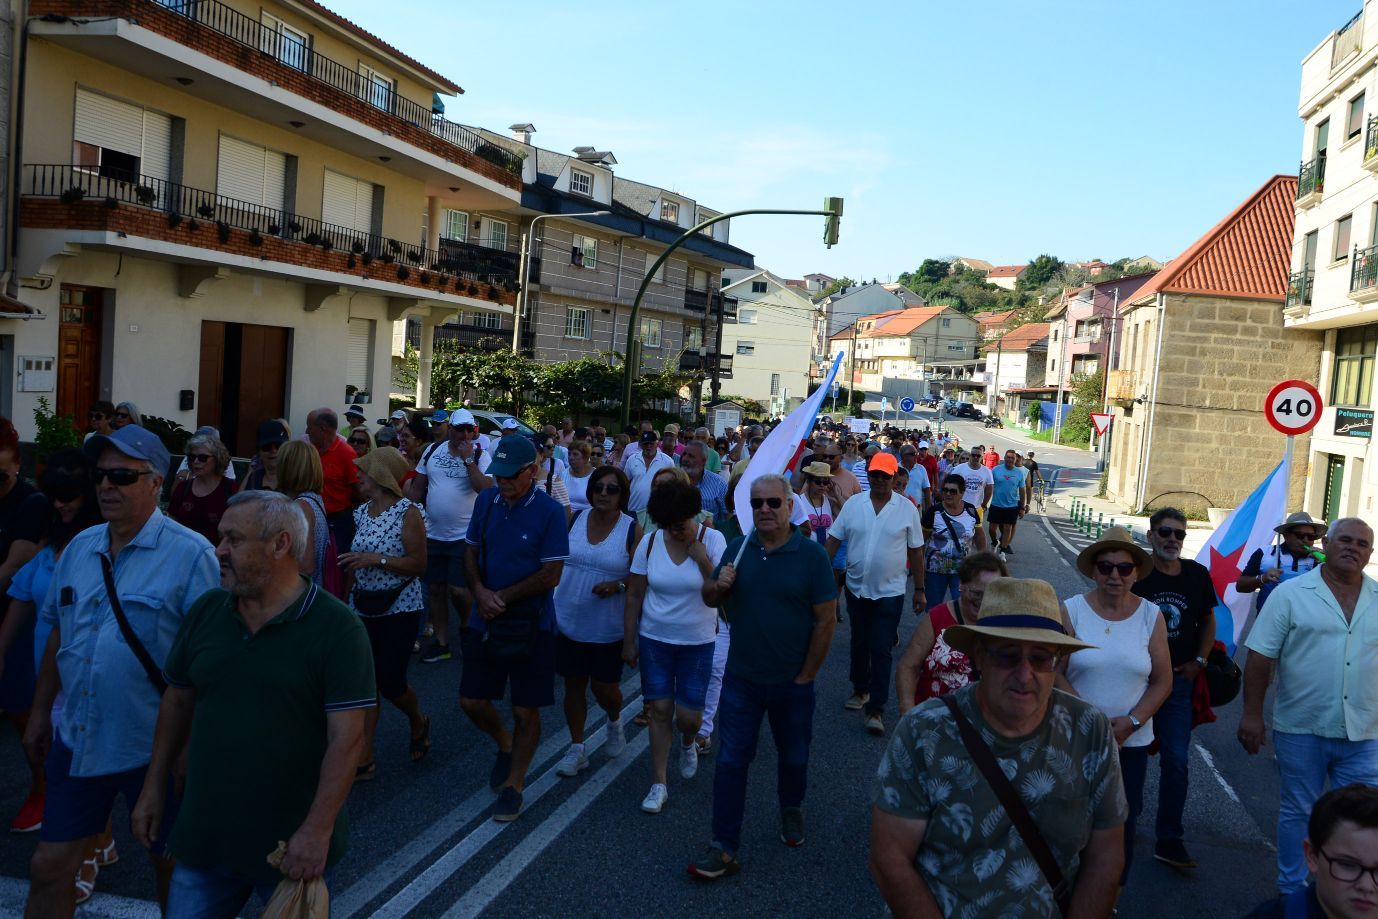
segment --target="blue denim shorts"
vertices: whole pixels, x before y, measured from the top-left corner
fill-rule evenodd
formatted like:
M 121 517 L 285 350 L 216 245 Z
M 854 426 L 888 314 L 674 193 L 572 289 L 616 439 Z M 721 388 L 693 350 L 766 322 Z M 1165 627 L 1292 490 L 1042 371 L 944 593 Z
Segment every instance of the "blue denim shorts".
M 47 790 L 42 826 L 38 838 L 46 842 L 69 842 L 102 832 L 111 816 L 116 797 L 123 796 L 131 812 L 145 783 L 147 766 L 101 776 L 79 777 L 70 775 L 73 752 L 55 735 L 45 763 Z M 153 850 L 161 855 L 177 813 L 179 801 L 174 797 L 170 780 L 164 805 L 164 818 Z
M 643 698 L 648 701 L 673 698 L 679 707 L 699 712 L 704 709 L 711 674 L 715 642 L 693 645 L 680 645 L 663 642 L 642 635 L 639 639 L 640 668 Z

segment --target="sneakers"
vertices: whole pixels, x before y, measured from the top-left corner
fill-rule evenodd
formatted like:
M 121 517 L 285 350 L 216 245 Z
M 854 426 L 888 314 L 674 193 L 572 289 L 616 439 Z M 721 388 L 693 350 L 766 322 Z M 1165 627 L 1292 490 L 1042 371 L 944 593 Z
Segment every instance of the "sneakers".
M 694 741 L 698 748 L 699 757 L 707 756 L 712 753 L 712 737 L 709 735 L 698 735 Z
M 681 776 L 686 779 L 692 779 L 696 774 L 698 766 L 699 749 L 695 741 L 681 748 L 681 761 L 680 768 Z
M 622 752 L 626 744 L 624 724 L 620 718 L 615 721 L 610 720 L 606 727 L 606 749 L 609 757 L 616 757 Z
M 1161 840 L 1156 843 L 1154 855 L 1155 859 L 1180 869 L 1188 869 L 1197 867 L 1197 863 L 1192 859 L 1181 840 Z
M 780 840 L 789 847 L 797 847 L 802 846 L 805 840 L 804 825 L 802 810 L 796 807 L 781 808 L 780 817 Z
M 16 833 L 26 833 L 39 830 L 42 826 L 45 800 L 43 794 L 30 794 L 25 800 L 18 813 L 11 823 L 10 831 Z
M 496 792 L 507 782 L 512 766 L 512 753 L 499 751 L 496 755 L 495 761 L 490 774 L 490 788 Z
M 873 713 L 866 716 L 864 724 L 867 731 L 874 735 L 880 736 L 885 734 L 885 728 L 881 713 Z
M 668 800 L 668 790 L 665 785 L 657 783 L 652 785 L 648 793 L 641 804 L 641 811 L 651 814 L 659 814 Z
M 571 744 L 563 758 L 556 768 L 557 775 L 567 777 L 573 777 L 589 767 L 589 760 L 585 752 L 584 744 Z
M 429 641 L 421 652 L 419 660 L 423 663 L 432 663 L 451 660 L 452 656 L 449 646 L 435 641 Z
M 1006 545 L 1000 548 L 1002 552 L 1008 555 L 1014 553 L 1013 545 Z
M 493 819 L 498 822 L 511 822 L 517 819 L 522 809 L 523 798 L 522 793 L 508 786 L 501 789 L 493 811 Z
M 869 700 L 869 693 L 859 692 L 854 692 L 844 704 L 844 709 L 852 711 L 860 711 Z
M 735 858 L 729 857 L 719 845 L 715 844 L 708 846 L 703 856 L 697 861 L 688 866 L 689 875 L 705 879 L 715 879 L 736 874 L 740 869 L 740 864 Z

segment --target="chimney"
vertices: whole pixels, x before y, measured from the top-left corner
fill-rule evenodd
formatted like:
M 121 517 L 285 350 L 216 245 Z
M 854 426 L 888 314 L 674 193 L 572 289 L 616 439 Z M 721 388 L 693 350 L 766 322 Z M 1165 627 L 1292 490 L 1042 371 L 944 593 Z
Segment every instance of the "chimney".
M 519 123 L 508 126 L 513 139 L 524 144 L 531 144 L 531 137 L 536 131 L 535 125 L 528 123 Z

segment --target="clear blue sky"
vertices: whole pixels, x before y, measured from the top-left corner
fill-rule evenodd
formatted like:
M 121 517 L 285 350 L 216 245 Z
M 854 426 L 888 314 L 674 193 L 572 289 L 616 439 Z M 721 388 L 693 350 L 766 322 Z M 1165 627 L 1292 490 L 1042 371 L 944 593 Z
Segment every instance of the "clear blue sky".
M 1297 114 L 1301 58 L 1363 6 L 1360 0 L 1157 0 L 1150 4 L 1085 0 L 851 3 L 768 0 L 572 3 L 562 0 L 479 3 L 432 0 L 323 0 L 327 5 L 459 83 L 467 92 L 449 105 L 450 118 L 502 131 L 514 122 L 533 122 L 539 145 L 565 153 L 578 144 L 614 151 L 620 175 L 683 192 L 712 209 L 817 207 L 828 193 L 846 197 L 841 245 L 823 249 L 820 218 L 755 217 L 733 222 L 732 242 L 756 254 L 757 264 L 792 278 L 814 271 L 882 281 L 933 256 L 956 254 L 1015 264 L 1047 251 L 1069 260 L 1176 255 L 1273 174 L 1296 171 L 1303 137 Z

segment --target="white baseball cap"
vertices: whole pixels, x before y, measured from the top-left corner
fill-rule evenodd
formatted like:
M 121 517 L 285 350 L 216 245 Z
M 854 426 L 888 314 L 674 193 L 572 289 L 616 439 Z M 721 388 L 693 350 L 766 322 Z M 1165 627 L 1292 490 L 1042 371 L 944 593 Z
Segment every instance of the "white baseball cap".
M 390 419 L 395 420 L 408 420 L 408 415 L 404 410 L 398 409 L 391 413 Z
M 519 422 L 514 418 L 506 418 L 501 425 L 501 429 L 505 431 L 517 430 L 519 426 Z
M 460 425 L 477 426 L 475 418 L 469 410 L 461 408 L 454 411 L 450 416 L 449 423 L 452 425 Z

